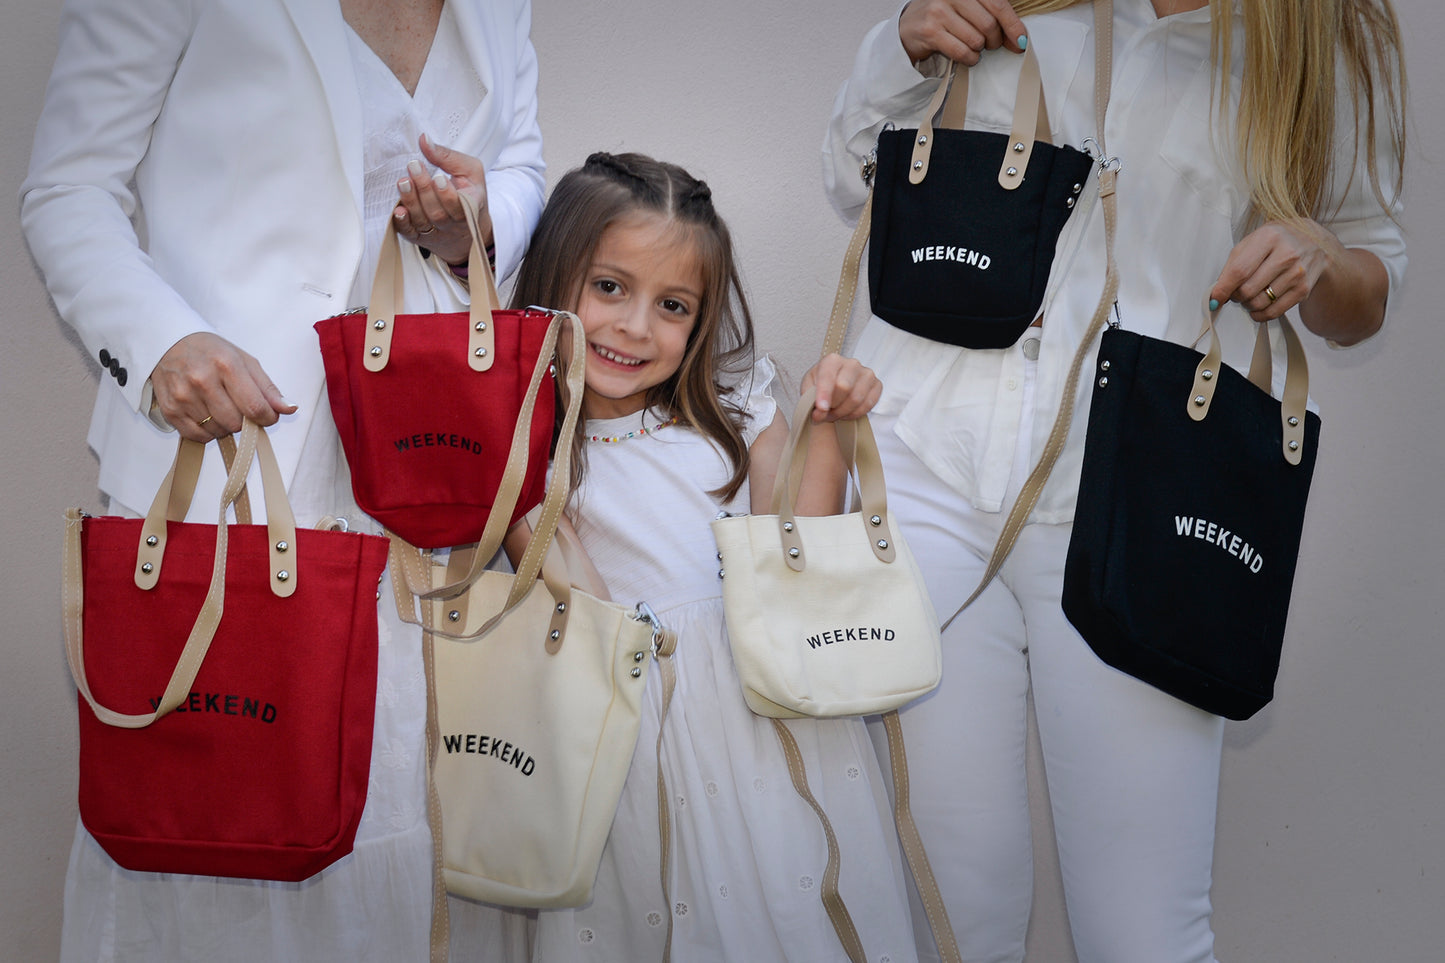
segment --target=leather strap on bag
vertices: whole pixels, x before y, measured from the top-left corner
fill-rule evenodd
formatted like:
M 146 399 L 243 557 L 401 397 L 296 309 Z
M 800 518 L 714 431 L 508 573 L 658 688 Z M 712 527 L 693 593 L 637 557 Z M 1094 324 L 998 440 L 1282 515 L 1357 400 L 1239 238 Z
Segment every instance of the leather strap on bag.
M 85 670 L 83 625 L 84 599 L 80 534 L 85 514 L 77 509 L 68 510 L 63 558 L 63 616 L 67 661 L 78 690 L 103 724 L 125 728 L 144 728 L 185 702 L 223 614 L 228 538 L 227 510 L 245 488 L 247 475 L 254 458 L 259 460 L 268 517 L 272 592 L 279 597 L 291 596 L 299 579 L 295 555 L 295 525 L 268 435 L 257 425 L 247 419 L 221 495 L 212 575 L 205 599 L 156 709 L 150 713 L 123 714 L 98 704 L 91 691 Z M 163 481 L 143 526 L 139 544 L 136 579 L 139 589 L 150 590 L 158 583 L 169 515 L 186 516 L 205 445 L 182 438 L 172 468 Z M 176 476 L 180 475 L 184 504 L 174 498 Z

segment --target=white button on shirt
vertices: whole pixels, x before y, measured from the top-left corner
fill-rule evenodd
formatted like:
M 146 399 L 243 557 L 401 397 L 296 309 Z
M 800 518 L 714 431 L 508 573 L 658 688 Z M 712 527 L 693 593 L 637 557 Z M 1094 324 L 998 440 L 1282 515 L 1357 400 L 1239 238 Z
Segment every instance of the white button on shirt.
M 1235 13 L 1234 63 L 1224 126 L 1212 111 L 1209 9 L 1158 19 L 1149 0 L 1115 0 L 1112 92 L 1104 131 L 1106 150 L 1121 160 L 1115 257 L 1120 272 L 1119 318 L 1126 329 L 1187 345 L 1200 333 L 1206 297 L 1234 245 L 1247 233 L 1249 188 L 1235 157 L 1232 121 L 1237 104 L 1244 41 L 1241 17 Z M 1044 324 L 1009 349 L 969 350 L 920 339 L 873 318 L 858 339 L 856 354 L 876 370 L 886 388 L 878 412 L 897 416 L 896 432 L 943 481 L 981 510 L 1000 511 L 1019 430 L 1031 431 L 1031 449 L 1040 452 L 1056 418 L 1069 366 L 1099 302 L 1106 264 L 1102 216 L 1092 175 L 1061 236 L 1043 306 Z M 878 25 L 865 40 L 849 80 L 840 91 L 824 147 L 824 180 L 837 207 L 855 215 L 867 193 L 858 171 L 884 122 L 915 127 L 936 84 L 911 65 L 899 41 L 896 18 Z M 1040 64 L 1055 142 L 1079 147 L 1095 133 L 1093 29 L 1090 4 L 1025 19 Z M 1368 248 L 1385 264 L 1393 293 L 1406 266 L 1402 233 L 1376 200 L 1364 175 L 1349 178 L 1354 146 L 1347 92 L 1341 100 L 1336 187 L 1325 207 L 1328 226 L 1346 247 Z M 1008 132 L 1020 57 L 995 50 L 970 72 L 967 128 Z M 1073 516 L 1092 378 L 1082 377 L 1070 437 L 1031 519 L 1063 523 Z M 1226 364 L 1247 371 L 1255 325 L 1236 303 L 1220 311 L 1219 326 Z M 1025 353 L 1037 350 L 1034 418 L 1021 425 Z M 1283 347 L 1275 333 L 1276 394 L 1284 377 Z M 1390 162 L 1381 161 L 1381 177 L 1390 176 Z

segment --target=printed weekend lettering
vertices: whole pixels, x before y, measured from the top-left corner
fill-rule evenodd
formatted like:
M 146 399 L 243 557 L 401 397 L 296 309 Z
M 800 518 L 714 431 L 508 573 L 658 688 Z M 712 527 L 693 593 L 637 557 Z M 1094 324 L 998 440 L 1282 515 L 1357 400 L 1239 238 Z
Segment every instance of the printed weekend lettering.
M 269 724 L 277 719 L 277 708 L 272 704 L 234 694 L 192 692 L 174 709 L 175 713 L 208 713 L 253 718 Z M 159 709 L 161 697 L 148 699 L 153 711 Z
M 891 642 L 896 638 L 895 631 L 889 628 L 859 626 L 861 627 L 837 628 L 825 631 L 816 635 L 804 636 L 810 648 L 814 649 L 841 642 L 878 640 Z
M 536 767 L 535 759 L 520 748 L 509 742 L 490 736 L 471 733 L 455 733 L 442 736 L 446 753 L 471 754 L 496 758 L 518 770 L 525 776 L 532 775 Z
M 959 246 L 928 246 L 911 250 L 911 257 L 914 264 L 926 261 L 950 261 L 976 267 L 980 270 L 987 270 L 991 264 L 991 257 L 974 250 Z
M 421 433 L 396 439 L 394 445 L 400 453 L 427 447 L 449 447 L 471 452 L 478 455 L 482 454 L 482 444 L 458 433 L 441 432 Z
M 1262 556 L 1252 546 L 1230 531 L 1217 523 L 1200 518 L 1175 515 L 1176 535 L 1197 538 L 1213 544 L 1238 559 L 1247 566 L 1252 573 L 1257 573 L 1261 570 L 1263 562 Z

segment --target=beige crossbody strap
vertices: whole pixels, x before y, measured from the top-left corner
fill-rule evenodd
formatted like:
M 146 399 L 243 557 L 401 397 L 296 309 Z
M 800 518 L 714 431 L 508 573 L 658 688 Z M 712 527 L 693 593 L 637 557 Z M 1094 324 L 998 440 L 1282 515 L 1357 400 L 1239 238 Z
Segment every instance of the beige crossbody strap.
M 432 914 L 430 932 L 430 963 L 449 963 L 449 910 L 443 863 L 444 841 L 444 828 L 439 794 L 436 786 L 435 771 L 440 742 L 435 669 L 435 637 L 433 633 L 433 606 L 424 603 L 421 607 L 421 622 L 423 630 L 423 657 L 426 692 L 426 707 L 425 744 L 427 756 L 426 776 L 427 810 L 432 838 Z M 396 540 L 393 539 L 392 562 L 397 560 Z M 393 582 L 398 580 L 397 569 L 393 567 Z
M 839 892 L 840 850 L 835 832 L 825 812 L 812 793 L 808 784 L 804 763 L 797 742 L 782 719 L 773 718 L 772 723 L 786 758 L 793 785 L 799 796 L 813 809 L 821 824 L 826 838 L 828 854 L 821 890 L 824 907 L 851 963 L 868 963 L 857 929 Z
M 1098 189 L 1104 216 L 1106 263 L 1105 284 L 1093 318 L 1080 343 L 1067 375 L 1057 416 L 1038 462 L 1025 482 L 1006 520 L 979 584 L 958 609 L 941 624 L 944 629 L 978 597 L 1001 568 L 1036 503 L 1066 441 L 1072 421 L 1081 370 L 1104 327 L 1117 294 L 1119 279 L 1114 253 L 1117 208 L 1115 192 L 1119 163 L 1107 154 L 1104 142 L 1105 114 L 1110 94 L 1112 63 L 1112 0 L 1096 0 L 1094 7 L 1096 54 L 1096 123 L 1098 155 Z

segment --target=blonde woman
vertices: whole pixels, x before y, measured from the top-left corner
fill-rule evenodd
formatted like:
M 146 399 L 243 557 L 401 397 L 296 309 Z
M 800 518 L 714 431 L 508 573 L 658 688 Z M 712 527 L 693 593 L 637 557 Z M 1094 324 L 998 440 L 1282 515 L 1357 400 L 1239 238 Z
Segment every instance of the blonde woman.
M 968 961 L 1022 961 L 1032 890 L 1028 803 L 1024 764 L 1027 695 L 1034 697 L 1073 938 L 1081 963 L 1193 963 L 1214 960 L 1210 886 L 1223 721 L 1102 664 L 1064 617 L 1059 598 L 1081 464 L 1088 394 L 1063 399 L 1063 380 L 1100 296 L 1105 270 L 1102 215 L 1092 178 L 1058 242 L 1040 322 L 1008 349 L 970 350 L 925 340 L 873 318 L 861 334 L 855 352 L 883 380 L 885 394 L 873 411 L 895 510 L 922 565 L 939 613 L 953 613 L 978 582 L 1001 525 L 1063 404 L 1079 404 L 1066 446 L 1000 577 L 946 631 L 944 684 L 902 714 L 912 763 L 914 809 Z M 1294 312 L 1311 332 L 1342 346 L 1377 332 L 1406 263 L 1396 212 L 1404 142 L 1404 76 L 1397 24 L 1389 0 L 1113 0 L 1112 93 L 1105 132 L 1108 151 L 1124 164 L 1118 184 L 1119 313 L 1130 330 L 1187 344 L 1197 335 L 1204 296 L 1220 301 L 1225 363 L 1247 369 L 1256 322 Z M 915 0 L 869 32 L 836 102 L 824 147 L 824 181 L 837 208 L 856 218 L 868 191 L 859 171 L 885 124 L 916 126 L 948 57 L 971 65 L 968 127 L 1008 132 L 1019 57 L 985 51 L 1035 46 L 1056 142 L 1077 147 L 1095 135 L 1093 10 L 1079 0 Z M 922 959 L 936 959 L 920 908 L 914 905 Z

